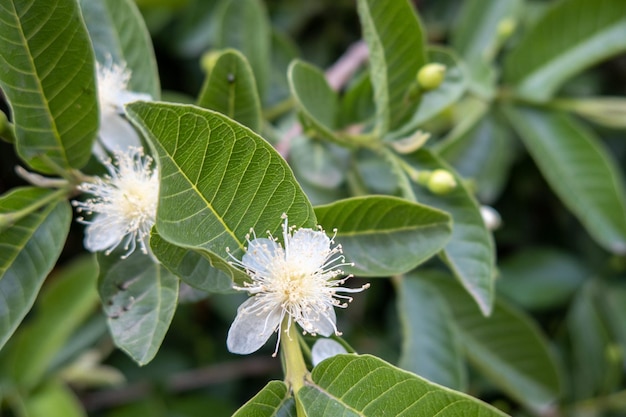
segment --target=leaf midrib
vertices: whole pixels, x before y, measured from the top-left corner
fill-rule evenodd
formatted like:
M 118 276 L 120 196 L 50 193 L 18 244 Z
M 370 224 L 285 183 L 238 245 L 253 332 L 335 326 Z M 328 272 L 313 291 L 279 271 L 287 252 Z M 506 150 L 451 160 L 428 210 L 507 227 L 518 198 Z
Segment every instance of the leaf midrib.
M 58 128 L 54 119 L 52 116 L 52 111 L 44 91 L 38 71 L 33 59 L 32 53 L 28 42 L 29 40 L 25 35 L 21 21 L 18 16 L 17 10 L 15 6 L 15 2 L 11 1 L 10 3 L 16 23 L 16 27 L 20 36 L 23 45 L 27 51 L 27 60 L 30 64 L 32 73 L 35 77 L 35 84 L 40 94 L 41 101 L 47 111 L 46 115 L 51 126 L 52 133 L 59 150 L 61 151 L 64 161 L 69 161 L 63 145 L 60 140 L 60 136 Z M 27 128 L 21 127 L 25 130 L 29 130 Z M 50 15 L 46 16 L 49 20 Z

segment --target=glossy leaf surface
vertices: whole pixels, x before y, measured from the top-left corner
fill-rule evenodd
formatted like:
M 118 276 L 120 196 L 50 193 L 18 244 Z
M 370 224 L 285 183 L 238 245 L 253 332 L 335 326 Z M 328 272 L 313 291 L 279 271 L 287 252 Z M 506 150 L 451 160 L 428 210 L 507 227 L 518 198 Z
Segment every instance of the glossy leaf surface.
M 357 4 L 363 32 L 363 36 L 368 45 L 369 51 L 371 79 L 374 91 L 374 99 L 376 106 L 378 132 L 382 134 L 394 130 L 404 122 L 419 102 L 406 96 L 411 85 L 415 83 L 417 72 L 427 61 L 424 37 L 421 25 L 411 3 L 407 1 L 359 0 Z
M 415 184 L 413 188 L 419 201 L 449 213 L 453 221 L 453 230 L 451 239 L 443 250 L 444 258 L 459 280 L 476 301 L 484 315 L 488 315 L 491 311 L 494 298 L 494 270 L 495 256 L 491 234 L 486 228 L 479 210 L 477 202 L 464 185 L 461 178 L 456 175 L 457 188 L 444 196 L 436 195 Z M 440 169 L 453 170 L 438 157 L 426 150 L 420 150 L 409 161 L 419 169 L 433 170 Z
M 445 300 L 431 284 L 417 276 L 407 275 L 398 280 L 396 284 L 396 291 L 398 298 L 398 310 L 402 331 L 402 346 L 399 367 L 414 373 L 431 381 L 456 390 L 464 390 L 467 383 L 467 371 L 465 367 L 462 349 L 457 330 L 454 326 L 452 314 Z
M 262 127 L 261 106 L 257 91 L 254 75 L 245 57 L 239 52 L 235 50 L 227 50 L 220 53 L 207 76 L 197 103 L 201 107 L 217 111 L 235 120 L 256 132 L 260 132 Z
M 415 375 L 399 369 L 375 357 L 367 355 L 337 355 L 320 363 L 312 372 L 313 384 L 306 384 L 297 395 L 308 415 L 359 416 L 399 415 L 403 413 L 417 417 L 472 415 L 481 417 L 506 415 L 496 409 L 470 396 L 431 383 Z
M 47 173 L 55 173 L 54 165 L 64 168 L 81 168 L 90 158 L 92 145 L 98 126 L 98 113 L 95 84 L 94 58 L 89 39 L 77 4 L 74 0 L 26 1 L 8 0 L 0 4 L 0 23 L 2 30 L 0 37 L 0 85 L 12 107 L 18 153 L 32 168 Z
M 527 107 L 507 108 L 506 113 L 548 183 L 561 200 L 581 222 L 592 237 L 607 250 L 620 254 L 626 253 L 626 190 L 620 169 L 595 135 L 571 117 L 562 113 L 543 111 Z
M 168 329 L 177 305 L 179 280 L 160 264 L 156 264 L 149 255 L 136 251 L 126 259 L 121 259 L 118 251 L 108 256 L 99 254 L 98 260 L 100 267 L 98 290 L 108 318 L 109 327 L 115 344 L 140 365 L 145 365 L 154 358 Z
M 561 85 L 572 76 L 607 58 L 626 51 L 626 3 L 621 0 L 567 0 L 555 4 L 524 36 L 505 60 L 505 80 L 513 84 L 520 95 L 534 100 L 545 101 L 552 97 Z
M 286 163 L 266 141 L 250 130 L 220 114 L 192 106 L 157 103 L 134 103 L 126 107 L 129 115 L 150 141 L 159 160 L 161 183 L 157 221 L 157 228 L 161 237 L 178 246 L 202 248 L 228 261 L 227 248 L 238 258 L 246 244 L 245 237 L 253 227 L 261 237 L 268 230 L 279 236 L 283 212 L 288 215 L 290 224 L 300 226 L 314 226 L 315 215 L 311 206 Z
M 53 267 L 63 248 L 71 220 L 71 208 L 66 201 L 57 201 L 23 218 L 0 233 L 0 348 L 7 341 L 32 306 L 44 280 Z M 17 189 L 0 198 L 0 214 L 18 210 L 50 195 L 52 191 L 32 188 Z
M 441 250 L 450 238 L 450 217 L 442 211 L 395 197 L 371 196 L 341 200 L 329 205 L 316 207 L 318 222 L 329 232 L 337 228 L 336 241 L 342 245 L 347 262 L 353 262 L 356 266 L 343 268 L 348 272 L 361 276 L 386 276 L 404 273 L 414 268 Z
M 441 295 L 445 297 L 453 313 L 466 354 L 474 366 L 510 396 L 531 408 L 540 409 L 553 403 L 560 396 L 561 384 L 555 361 L 550 352 L 545 338 L 531 319 L 522 312 L 497 299 L 491 317 L 484 317 L 464 290 L 453 280 L 438 272 L 421 272 L 420 276 L 439 288 Z

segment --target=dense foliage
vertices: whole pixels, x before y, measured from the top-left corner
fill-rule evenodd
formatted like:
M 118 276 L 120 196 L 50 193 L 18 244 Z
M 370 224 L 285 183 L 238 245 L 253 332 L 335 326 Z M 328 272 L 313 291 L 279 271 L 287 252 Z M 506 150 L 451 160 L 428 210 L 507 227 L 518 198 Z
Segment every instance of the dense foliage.
M 383 416 L 623 416 L 626 411 L 626 191 L 623 175 L 626 164 L 626 3 L 622 0 L 308 1 L 250 0 L 1 0 L 0 5 L 0 353 L 0 413 L 19 417 L 138 416 Z

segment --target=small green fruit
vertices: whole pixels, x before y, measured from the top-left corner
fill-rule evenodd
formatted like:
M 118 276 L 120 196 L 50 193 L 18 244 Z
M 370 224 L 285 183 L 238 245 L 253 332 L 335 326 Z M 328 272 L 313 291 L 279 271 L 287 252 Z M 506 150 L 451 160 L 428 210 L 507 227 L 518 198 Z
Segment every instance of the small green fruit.
M 456 188 L 457 184 L 455 179 L 453 175 L 449 172 L 442 169 L 438 169 L 433 171 L 431 175 L 427 185 L 429 190 L 434 193 L 439 195 L 443 195 L 448 193 Z
M 432 90 L 438 88 L 441 84 L 445 78 L 446 68 L 444 65 L 437 63 L 431 63 L 424 66 L 418 71 L 417 77 L 418 85 L 425 90 Z

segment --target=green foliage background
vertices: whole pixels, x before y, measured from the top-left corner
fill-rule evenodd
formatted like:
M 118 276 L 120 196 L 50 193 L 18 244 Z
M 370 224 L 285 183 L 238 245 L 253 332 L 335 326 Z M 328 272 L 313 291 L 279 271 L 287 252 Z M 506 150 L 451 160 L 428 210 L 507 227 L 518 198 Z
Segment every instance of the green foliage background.
M 0 7 L 0 104 L 8 119 L 0 120 L 0 271 L 0 413 L 20 417 L 59 416 L 236 416 L 296 415 L 296 404 L 309 415 L 405 415 L 626 416 L 626 189 L 623 181 L 626 163 L 626 3 L 621 0 L 310 1 L 252 0 L 58 0 L 49 2 L 2 0 Z M 334 229 L 355 274 L 351 287 L 371 283 L 337 319 L 348 350 L 362 354 L 337 356 L 312 369 L 311 381 L 294 398 L 284 383 L 280 360 L 271 357 L 273 343 L 247 358 L 226 351 L 225 336 L 244 295 L 231 292 L 230 282 L 242 283 L 246 276 L 228 264 L 227 246 L 240 258 L 248 229 L 279 231 L 282 212 L 297 226 Z M 98 125 L 94 63 L 124 60 L 132 71 L 129 87 L 163 101 L 128 104 L 127 114 L 162 170 L 159 209 L 150 244 L 160 264 L 137 252 L 123 261 L 119 253 L 87 255 L 82 248 L 82 227 L 72 221 L 68 198 L 76 198 L 77 168 L 90 175 L 103 170 L 90 152 Z M 370 55 L 340 87 L 328 81 L 328 70 L 346 54 L 363 38 Z M 64 177 L 70 185 L 52 190 L 29 186 L 12 170 L 16 164 L 46 175 Z M 444 82 L 434 91 L 422 91 L 415 83 L 416 72 L 429 61 L 446 65 Z M 418 174 L 439 169 L 451 172 L 458 186 L 447 194 L 436 194 Z M 492 232 L 484 224 L 478 207 L 492 205 L 502 216 L 502 226 Z M 424 145 L 418 129 L 432 136 Z

